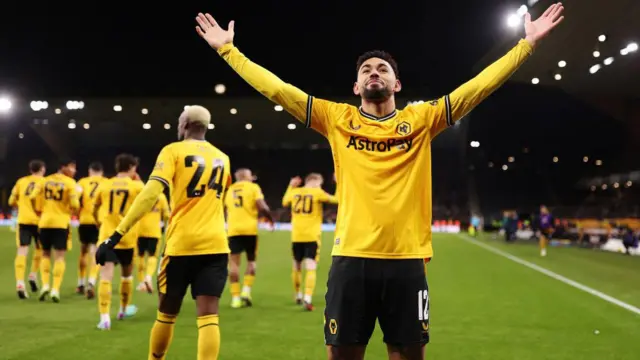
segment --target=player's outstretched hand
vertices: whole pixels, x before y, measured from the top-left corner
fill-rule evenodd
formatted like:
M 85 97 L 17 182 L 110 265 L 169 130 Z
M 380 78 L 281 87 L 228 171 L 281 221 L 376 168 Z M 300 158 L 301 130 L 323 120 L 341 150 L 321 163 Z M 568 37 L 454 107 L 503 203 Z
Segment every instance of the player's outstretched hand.
M 559 2 L 550 6 L 539 18 L 534 21 L 531 21 L 531 16 L 528 12 L 525 16 L 525 23 L 524 23 L 526 38 L 534 47 L 538 42 L 540 40 L 547 36 L 549 32 L 564 20 L 564 16 L 562 16 L 564 9 L 563 4 Z
M 301 185 L 302 181 L 302 180 L 298 175 L 290 180 L 290 184 L 288 184 L 292 187 L 297 187 Z
M 199 25 L 196 28 L 197 33 L 213 48 L 217 50 L 224 45 L 233 41 L 234 35 L 234 21 L 230 21 L 227 30 L 223 29 L 209 13 L 205 14 L 199 13 L 196 20 Z

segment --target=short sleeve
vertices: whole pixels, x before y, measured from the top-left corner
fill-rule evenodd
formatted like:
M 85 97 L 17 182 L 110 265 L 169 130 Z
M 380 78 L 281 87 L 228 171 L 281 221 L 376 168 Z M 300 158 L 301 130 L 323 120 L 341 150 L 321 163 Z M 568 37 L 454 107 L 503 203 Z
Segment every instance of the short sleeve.
M 345 104 L 340 104 L 310 96 L 307 103 L 307 110 L 305 126 L 308 128 L 312 128 L 324 136 L 327 137 L 331 130 L 335 125 L 336 120 L 346 109 Z
M 148 180 L 155 180 L 163 183 L 166 187 L 170 187 L 175 171 L 176 160 L 175 159 L 175 155 L 170 146 L 165 146 L 161 151 L 157 158 L 154 168 Z
M 256 201 L 259 200 L 264 199 L 264 196 L 262 190 L 259 185 L 256 184 L 255 186 L 254 193 L 254 197 Z

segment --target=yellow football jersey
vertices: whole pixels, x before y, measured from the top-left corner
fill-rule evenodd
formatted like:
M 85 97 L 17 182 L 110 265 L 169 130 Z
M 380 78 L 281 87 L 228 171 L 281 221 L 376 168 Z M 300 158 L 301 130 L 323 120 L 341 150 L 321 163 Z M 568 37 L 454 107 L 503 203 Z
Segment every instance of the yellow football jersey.
M 143 184 L 128 177 L 114 177 L 109 179 L 105 179 L 97 188 L 95 194 L 95 207 L 103 211 L 102 221 L 100 225 L 99 236 L 100 242 L 104 241 L 115 232 L 116 228 L 131 206 L 134 200 L 143 189 Z M 135 227 L 124 235 L 115 248 L 118 249 L 131 249 L 137 247 L 137 236 Z
M 225 204 L 227 211 L 227 232 L 228 236 L 246 235 L 257 235 L 258 231 L 258 209 L 256 201 L 264 198 L 262 191 L 258 184 L 248 181 L 238 181 L 229 187 L 225 200 Z
M 79 206 L 79 190 L 75 180 L 61 173 L 55 173 L 44 178 L 36 189 L 32 194 L 31 197 L 42 204 L 42 211 L 38 226 L 42 228 L 66 229 L 69 228 L 72 212 L 77 210 Z
M 327 193 L 322 188 L 303 187 L 297 188 L 289 187 L 284 196 L 282 202 L 283 206 L 291 206 L 292 242 L 316 242 L 320 243 L 322 230 L 323 212 L 323 203 L 327 202 L 332 203 L 337 203 L 337 198 Z
M 302 123 L 324 135 L 331 145 L 338 184 L 337 195 L 340 204 L 332 254 L 357 257 L 397 259 L 430 258 L 433 254 L 431 239 L 432 204 L 431 185 L 431 142 L 437 134 L 464 116 L 505 82 L 533 52 L 531 44 L 523 38 L 512 50 L 484 70 L 474 78 L 440 99 L 409 106 L 380 117 L 373 116 L 353 106 L 314 98 L 251 61 L 231 43 L 218 48 L 218 53 L 244 80 L 269 99 L 278 104 Z
M 79 180 L 78 184 L 82 190 L 80 197 L 80 201 L 79 224 L 88 224 L 92 225 L 97 223 L 93 213 L 96 191 L 98 187 L 106 178 L 99 176 L 89 176 Z
M 166 233 L 165 255 L 175 256 L 226 253 L 230 253 L 225 229 L 223 200 L 225 192 L 231 184 L 229 157 L 207 141 L 185 140 L 167 145 L 163 148 L 158 157 L 153 171 L 149 179 L 159 181 L 170 188 L 170 201 L 171 215 Z
M 164 194 L 160 194 L 151 211 L 144 216 L 136 225 L 138 228 L 138 237 L 159 238 L 162 236 L 161 221 L 166 221 L 169 216 L 169 207 L 167 198 Z
M 35 211 L 41 209 L 42 204 L 35 204 L 32 202 L 33 198 L 31 196 L 34 191 L 40 186 L 44 178 L 43 176 L 30 175 L 21 178 L 17 181 L 12 190 L 9 201 L 9 205 L 18 207 L 18 212 L 17 223 L 25 225 L 38 225 L 40 217 Z

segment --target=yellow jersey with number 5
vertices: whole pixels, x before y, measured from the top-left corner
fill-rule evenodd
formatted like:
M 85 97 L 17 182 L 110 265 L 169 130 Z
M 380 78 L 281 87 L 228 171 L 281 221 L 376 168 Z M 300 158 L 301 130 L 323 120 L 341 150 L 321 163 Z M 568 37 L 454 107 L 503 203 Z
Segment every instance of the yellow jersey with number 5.
M 227 230 L 228 236 L 236 236 L 240 235 L 255 236 L 258 232 L 258 210 L 257 201 L 264 198 L 262 191 L 258 184 L 248 181 L 238 181 L 229 187 L 225 200 L 225 204 L 227 211 Z
M 190 140 L 171 143 L 161 150 L 149 180 L 157 180 L 170 189 L 170 202 L 171 214 L 166 233 L 166 243 L 164 255 L 173 256 L 230 253 L 225 229 L 223 200 L 226 191 L 231 184 L 229 156 L 205 140 Z

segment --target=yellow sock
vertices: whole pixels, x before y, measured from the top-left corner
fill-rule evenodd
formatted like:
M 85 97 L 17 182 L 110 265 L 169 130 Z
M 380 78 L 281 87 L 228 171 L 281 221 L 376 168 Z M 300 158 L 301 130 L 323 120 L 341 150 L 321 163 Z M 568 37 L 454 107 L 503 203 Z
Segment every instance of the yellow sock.
M 230 290 L 232 297 L 239 297 L 241 292 L 241 286 L 239 282 L 232 282 L 230 285 Z
M 255 279 L 255 275 L 247 274 L 245 274 L 244 277 L 243 282 L 243 286 L 241 296 L 246 297 L 250 297 L 251 291 L 251 289 L 254 283 Z
M 49 288 L 50 284 L 51 262 L 51 261 L 50 257 L 47 257 L 43 256 L 40 266 L 41 278 L 43 288 Z
M 539 242 L 539 246 L 541 250 L 546 249 L 547 245 L 547 238 L 545 236 L 541 236 Z
M 100 266 L 101 265 L 95 264 L 90 268 L 89 275 L 89 283 L 92 283 L 94 286 L 95 284 L 96 279 L 97 279 L 100 268 Z
M 316 270 L 306 270 L 305 281 L 305 299 L 310 299 L 313 294 L 315 290 L 316 282 Z
M 152 277 L 156 272 L 157 271 L 158 259 L 156 256 L 149 256 L 147 260 L 146 271 L 146 275 Z
M 137 257 L 137 261 L 136 266 L 137 264 L 137 278 L 139 282 L 140 282 L 144 281 L 145 275 L 145 259 L 144 255 Z
M 59 292 L 63 279 L 66 267 L 66 264 L 64 259 L 58 259 L 60 260 L 55 260 L 53 272 L 53 285 L 52 289 L 57 291 Z
M 302 271 L 293 269 L 292 272 L 292 281 L 294 289 L 294 293 L 297 295 L 300 292 L 302 280 Z
M 25 255 L 16 255 L 14 263 L 16 282 L 24 282 L 26 267 L 27 260 Z
M 198 345 L 197 360 L 217 360 L 219 355 L 220 345 L 219 315 L 208 315 L 206 316 L 197 317 L 198 335 Z
M 112 293 L 112 282 L 107 280 L 101 280 L 99 284 L 98 295 L 99 314 L 109 314 L 110 312 Z
M 83 257 L 82 253 L 79 257 L 78 262 L 78 274 L 79 284 L 83 284 L 87 274 L 87 262 L 89 255 L 90 254 L 85 254 Z
M 168 349 L 172 340 L 174 327 L 176 319 L 176 315 L 168 315 L 157 311 L 157 318 L 152 328 L 150 336 L 149 354 L 148 359 L 151 360 L 164 360 Z
M 40 266 L 42 258 L 42 250 L 40 249 L 35 249 L 33 253 L 33 254 L 30 273 L 34 275 L 36 275 L 40 268 Z
M 123 310 L 131 303 L 131 301 L 133 290 L 133 277 L 122 277 L 120 284 L 120 297 L 121 301 L 120 305 Z

